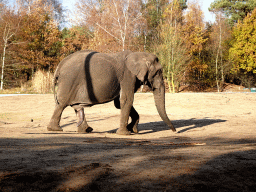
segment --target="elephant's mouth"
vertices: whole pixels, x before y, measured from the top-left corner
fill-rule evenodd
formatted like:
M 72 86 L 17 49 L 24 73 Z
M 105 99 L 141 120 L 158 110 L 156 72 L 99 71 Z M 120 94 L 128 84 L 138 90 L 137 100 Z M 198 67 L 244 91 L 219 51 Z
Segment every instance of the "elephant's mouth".
M 146 85 L 153 91 L 155 90 L 154 86 L 153 85 L 153 81 L 146 80 L 144 83 Z

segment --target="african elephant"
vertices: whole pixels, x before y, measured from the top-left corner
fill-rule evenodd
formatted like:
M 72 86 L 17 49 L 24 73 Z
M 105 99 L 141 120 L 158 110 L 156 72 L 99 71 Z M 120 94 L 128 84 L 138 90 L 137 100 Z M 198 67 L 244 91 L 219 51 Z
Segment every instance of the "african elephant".
M 173 131 L 176 131 L 168 117 L 165 110 L 165 90 L 162 71 L 162 67 L 159 62 L 157 57 L 153 54 L 142 52 L 135 52 L 127 51 L 111 54 L 107 54 L 91 51 L 79 51 L 67 57 L 59 63 L 54 76 L 54 91 L 57 84 L 58 84 L 57 94 L 54 93 L 56 104 L 52 117 L 48 126 L 47 127 L 48 131 L 63 131 L 59 124 L 63 110 L 68 106 L 73 107 L 79 118 L 78 125 L 78 132 L 84 133 L 92 131 L 92 128 L 88 126 L 84 114 L 84 107 L 105 103 L 114 100 L 114 104 L 116 108 L 121 109 L 120 126 L 116 133 L 125 135 L 138 132 L 137 126 L 139 121 L 139 116 L 133 106 L 134 94 L 141 85 L 144 84 L 148 85 L 153 91 L 156 107 L 161 118 Z M 132 120 L 130 124 L 128 124 L 129 115 Z

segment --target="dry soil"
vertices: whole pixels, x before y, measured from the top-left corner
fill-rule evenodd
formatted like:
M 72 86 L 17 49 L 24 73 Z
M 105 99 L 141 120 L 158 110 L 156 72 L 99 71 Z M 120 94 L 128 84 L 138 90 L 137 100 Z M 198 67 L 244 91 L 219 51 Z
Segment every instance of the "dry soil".
M 256 93 L 194 93 L 166 94 L 166 107 L 167 113 L 178 132 L 172 132 L 161 120 L 154 105 L 153 95 L 149 93 L 135 94 L 134 106 L 140 115 L 139 134 L 126 136 L 115 135 L 115 132 L 119 126 L 119 117 L 120 111 L 115 108 L 112 102 L 106 104 L 85 108 L 86 118 L 90 126 L 94 129 L 92 133 L 86 134 L 78 134 L 76 126 L 77 118 L 72 108 L 68 108 L 64 111 L 61 122 L 62 132 L 48 132 L 46 128 L 54 109 L 54 102 L 53 95 L 35 95 L 0 97 L 0 191 L 240 191 L 255 191 L 256 187 Z

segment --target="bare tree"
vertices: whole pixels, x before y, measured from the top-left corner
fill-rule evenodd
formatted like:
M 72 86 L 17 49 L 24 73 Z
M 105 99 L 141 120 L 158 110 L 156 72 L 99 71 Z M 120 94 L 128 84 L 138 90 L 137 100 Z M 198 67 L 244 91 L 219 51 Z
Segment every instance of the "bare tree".
M 219 93 L 220 91 L 219 84 L 219 80 L 218 75 L 219 77 L 218 72 L 218 59 L 220 54 L 221 60 L 222 63 L 222 56 L 221 52 L 222 46 L 222 29 L 221 22 L 220 24 L 221 19 L 220 14 L 221 14 L 220 12 L 218 17 L 219 21 L 218 22 L 220 23 L 219 26 L 219 43 L 216 56 L 216 79 L 217 89 Z
M 11 38 L 17 33 L 19 26 L 19 20 L 18 20 L 12 10 L 6 10 L 2 17 L 3 29 L 3 33 L 2 37 L 3 41 L 3 45 L 2 62 L 1 79 L 1 84 L 0 89 L 3 90 L 4 74 L 5 62 L 6 54 L 6 50 L 8 46 L 12 44 Z
M 219 12 L 215 12 L 216 17 L 216 21 L 212 27 L 212 32 L 210 38 L 211 43 L 210 43 L 212 48 L 211 49 L 215 58 L 215 78 L 218 92 L 222 90 L 221 89 L 224 83 L 226 73 L 230 71 L 230 67 L 226 66 L 228 65 L 228 61 L 226 60 L 228 51 L 227 51 L 229 48 L 227 43 L 226 42 L 230 39 L 231 35 L 230 31 L 231 31 L 230 27 L 228 24 L 228 20 L 224 17 L 222 12 L 220 10 Z
M 46 6 L 52 6 L 53 8 L 54 17 L 58 22 L 62 22 L 60 21 L 63 20 L 63 16 L 64 10 L 62 6 L 62 3 L 60 3 L 60 0 L 16 0 L 16 4 L 21 7 L 27 8 L 28 13 L 30 12 L 32 8 L 30 7 L 37 2 L 39 4 L 44 4 Z
M 77 7 L 79 13 L 80 20 L 78 21 L 82 24 L 89 26 L 93 31 L 100 31 L 98 30 L 104 31 L 107 35 L 111 37 L 121 45 L 122 50 L 126 49 L 128 46 L 127 44 L 131 38 L 141 33 L 146 25 L 145 23 L 145 19 L 142 17 L 140 4 L 139 1 L 133 0 L 89 0 L 91 1 L 85 0 L 79 0 Z

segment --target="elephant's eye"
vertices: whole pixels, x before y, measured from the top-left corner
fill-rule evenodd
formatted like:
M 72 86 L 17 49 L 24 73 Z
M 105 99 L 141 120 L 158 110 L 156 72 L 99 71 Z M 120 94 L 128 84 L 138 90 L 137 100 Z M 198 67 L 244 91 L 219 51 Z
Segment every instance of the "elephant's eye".
M 160 75 L 162 72 L 162 70 L 160 69 L 158 70 L 157 70 L 153 77 L 157 76 L 161 76 Z
M 159 69 L 157 72 L 158 75 L 162 74 L 162 69 Z

